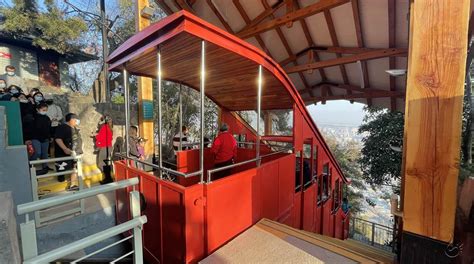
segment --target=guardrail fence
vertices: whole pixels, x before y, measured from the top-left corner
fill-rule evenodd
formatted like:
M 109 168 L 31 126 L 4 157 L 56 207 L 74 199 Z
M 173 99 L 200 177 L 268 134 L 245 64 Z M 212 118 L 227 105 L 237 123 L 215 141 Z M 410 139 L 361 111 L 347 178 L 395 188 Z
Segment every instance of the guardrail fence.
M 30 175 L 31 179 L 33 200 L 36 201 L 41 200 L 46 197 L 52 195 L 61 195 L 57 193 L 48 193 L 48 195 L 40 195 L 38 192 L 38 180 L 43 178 L 63 176 L 69 175 L 76 173 L 78 181 L 78 190 L 80 191 L 84 189 L 84 182 L 82 168 L 82 155 L 77 155 L 74 151 L 71 156 L 66 157 L 35 160 L 29 162 L 30 166 Z M 41 211 L 39 210 L 35 212 L 35 216 L 36 226 L 39 227 L 49 222 L 71 215 L 84 213 L 84 202 L 82 199 L 78 201 L 74 201 L 77 205 L 71 209 L 61 210 L 56 210 L 60 212 L 51 213 L 47 216 L 42 216 L 42 212 L 43 213 L 47 212 L 45 210 Z M 72 169 L 61 172 L 48 173 L 46 174 L 37 176 L 36 171 L 35 165 L 39 165 L 51 163 L 62 162 L 68 162 L 66 161 L 76 162 L 76 167 Z M 48 208 L 50 211 L 55 208 Z
M 25 223 L 20 224 L 21 243 L 23 255 L 23 263 L 49 263 L 63 258 L 73 253 L 125 232 L 131 231 L 132 235 L 128 236 L 121 240 L 95 251 L 72 262 L 76 263 L 92 256 L 111 247 L 128 240 L 132 238 L 133 250 L 124 254 L 110 263 L 114 263 L 134 253 L 134 263 L 138 264 L 143 263 L 142 234 L 142 227 L 147 221 L 147 216 L 141 216 L 140 199 L 140 193 L 134 189 L 130 193 L 130 208 L 131 220 L 63 246 L 40 255 L 38 255 L 38 251 L 36 235 L 36 226 L 34 221 L 29 219 L 29 214 L 52 207 L 83 199 L 100 194 L 125 188 L 132 186 L 135 187 L 139 182 L 139 178 L 132 178 L 116 182 L 79 191 L 68 195 L 52 197 L 19 205 L 17 208 L 18 215 L 25 215 Z
M 375 247 L 388 251 L 393 252 L 395 248 L 396 234 L 394 228 L 373 222 L 358 218 L 354 217 L 350 219 L 351 221 L 349 237 L 353 239 Z

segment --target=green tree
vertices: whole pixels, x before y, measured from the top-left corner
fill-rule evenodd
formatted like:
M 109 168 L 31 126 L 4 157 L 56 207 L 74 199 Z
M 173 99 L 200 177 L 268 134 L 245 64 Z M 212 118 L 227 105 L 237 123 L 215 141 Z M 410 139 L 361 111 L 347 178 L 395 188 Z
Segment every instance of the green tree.
M 362 175 L 366 182 L 372 185 L 391 185 L 394 180 L 399 180 L 401 176 L 402 153 L 396 149 L 401 147 L 403 143 L 404 119 L 404 114 L 400 112 L 392 112 L 384 109 L 374 108 L 365 108 L 366 114 L 364 122 L 359 129 L 359 133 L 364 135 L 363 140 L 362 155 L 359 161 L 362 171 Z
M 53 0 L 45 0 L 46 11 L 40 11 L 36 1 L 26 0 L 15 0 L 13 8 L 0 8 L 0 14 L 5 18 L 2 28 L 4 32 L 16 38 L 28 37 L 33 39 L 33 45 L 37 46 L 45 50 L 53 50 L 63 54 L 68 52 L 77 47 L 77 41 L 82 34 L 88 29 L 83 19 L 77 16 L 69 16 L 62 10 L 60 10 Z
M 365 189 L 364 180 L 358 163 L 358 159 L 360 156 L 361 148 L 360 143 L 353 141 L 342 143 L 332 136 L 325 135 L 325 140 L 332 152 L 345 176 L 351 180 L 351 184 L 345 188 L 344 194 L 348 199 L 350 203 L 352 212 L 356 214 L 362 211 L 365 199 L 363 194 Z

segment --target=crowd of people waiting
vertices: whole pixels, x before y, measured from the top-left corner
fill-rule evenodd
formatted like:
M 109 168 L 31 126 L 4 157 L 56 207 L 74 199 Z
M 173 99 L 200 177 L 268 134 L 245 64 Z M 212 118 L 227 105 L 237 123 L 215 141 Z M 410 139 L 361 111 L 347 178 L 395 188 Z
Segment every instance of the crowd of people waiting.
M 9 65 L 5 67 L 5 74 L 0 75 L 0 101 L 9 101 L 18 102 L 20 107 L 21 123 L 23 135 L 23 140 L 28 150 L 29 160 L 46 159 L 53 157 L 57 158 L 70 156 L 74 154 L 78 155 L 83 154 L 82 139 L 79 128 L 80 118 L 75 113 L 68 113 L 63 117 L 62 108 L 55 104 L 52 97 L 46 98 L 38 88 L 33 88 L 27 91 L 23 79 L 16 75 L 16 70 L 14 66 Z M 96 142 L 96 146 L 99 150 L 97 157 L 97 164 L 100 170 L 104 170 L 105 165 L 111 154 L 111 150 L 113 134 L 112 129 L 112 119 L 104 115 L 99 123 L 98 131 L 94 136 Z M 73 160 L 55 162 L 55 169 L 49 167 L 48 163 L 43 163 L 36 171 L 37 176 L 46 174 L 50 171 L 62 172 L 72 170 L 76 165 Z M 78 185 L 76 173 L 72 173 L 69 178 L 68 183 L 68 190 L 76 190 Z M 112 181 L 109 170 L 104 180 L 100 183 L 107 183 Z M 66 180 L 65 176 L 57 176 L 58 181 L 63 182 Z

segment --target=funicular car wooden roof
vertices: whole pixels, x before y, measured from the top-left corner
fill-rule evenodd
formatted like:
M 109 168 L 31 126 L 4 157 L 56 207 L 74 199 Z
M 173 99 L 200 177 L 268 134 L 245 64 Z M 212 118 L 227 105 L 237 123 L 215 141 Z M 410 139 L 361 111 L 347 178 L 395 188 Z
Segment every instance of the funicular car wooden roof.
M 340 175 L 347 181 L 328 147 L 308 112 L 302 98 L 286 73 L 275 61 L 259 49 L 184 10 L 173 14 L 146 28 L 129 39 L 118 48 L 108 57 L 109 69 L 113 71 L 121 71 L 125 67 L 130 74 L 140 76 L 156 78 L 157 72 L 158 48 L 161 52 L 162 79 L 184 84 L 199 91 L 200 84 L 200 72 L 201 44 L 202 40 L 206 41 L 206 71 L 205 90 L 206 96 L 213 100 L 218 106 L 230 111 L 253 110 L 257 108 L 257 86 L 258 66 L 262 64 L 263 72 L 262 110 L 279 109 L 293 109 L 294 105 L 298 108 L 309 127 L 314 133 L 324 149 L 329 155 L 332 162 Z

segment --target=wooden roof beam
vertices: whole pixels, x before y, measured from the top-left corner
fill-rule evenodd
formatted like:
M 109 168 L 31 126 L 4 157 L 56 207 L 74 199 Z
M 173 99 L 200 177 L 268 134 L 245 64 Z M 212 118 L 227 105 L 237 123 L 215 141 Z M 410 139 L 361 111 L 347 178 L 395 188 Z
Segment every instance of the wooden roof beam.
M 360 93 L 354 93 L 350 95 L 344 94 L 346 95 L 341 95 L 323 96 L 315 97 L 311 98 L 316 102 L 314 103 L 334 100 L 347 100 L 360 99 L 364 99 L 371 98 L 369 99 L 377 98 L 396 97 L 394 98 L 400 97 L 404 97 L 406 93 L 402 92 L 399 92 L 386 91 L 382 92 Z
M 312 86 L 313 91 L 315 89 L 321 88 L 324 86 L 329 86 L 346 90 L 350 91 L 361 92 L 384 92 L 388 90 L 377 89 L 375 88 L 370 88 L 368 87 L 364 88 L 357 86 L 346 84 L 338 84 L 326 82 L 322 82 Z
M 213 0 L 206 0 L 206 1 L 208 5 L 214 13 L 218 18 L 219 20 L 224 26 L 228 32 L 234 34 L 234 32 L 230 26 L 221 14 L 212 1 Z
M 307 41 L 309 47 L 311 47 L 315 46 L 314 41 L 311 35 L 308 27 L 306 22 L 304 18 L 303 18 L 299 20 L 303 30 L 303 32 Z M 320 69 L 318 70 L 322 81 L 326 81 L 327 79 L 326 73 L 325 73 L 324 69 Z M 320 58 L 318 53 L 312 53 L 312 56 L 315 61 L 320 61 Z M 295 1 L 294 3 L 297 9 L 299 9 L 301 8 L 298 1 Z M 329 90 L 332 92 L 330 89 Z
M 172 9 L 168 6 L 164 0 L 155 0 L 155 3 L 167 14 L 165 15 L 169 15 L 173 13 Z
M 292 73 L 310 70 L 313 69 L 317 69 L 335 66 L 345 64 L 354 63 L 358 61 L 362 61 L 387 57 L 393 56 L 401 54 L 406 54 L 406 49 L 397 49 L 384 49 L 373 51 L 366 52 L 349 56 L 344 56 L 339 58 L 301 65 L 298 66 L 286 67 L 285 70 L 288 73 Z
M 292 56 L 293 54 L 288 42 L 285 37 L 282 31 L 278 26 L 276 29 L 276 30 L 279 37 L 285 48 L 285 49 L 289 56 Z M 298 74 L 301 79 L 303 83 L 304 89 L 311 95 L 312 95 L 312 91 L 310 88 L 310 86 L 305 77 L 303 73 L 298 73 Z M 262 3 L 267 10 L 269 7 L 267 0 L 262 0 Z M 272 14 L 271 13 L 270 18 L 274 19 L 274 15 Z M 297 65 L 297 63 L 295 60 L 295 65 Z
M 176 3 L 181 9 L 185 10 L 194 14 L 194 10 L 192 8 L 188 3 L 186 0 L 175 0 Z
M 276 18 L 272 20 L 256 25 L 245 30 L 237 34 L 238 37 L 245 39 L 286 24 L 289 22 L 299 20 L 338 6 L 349 2 L 351 0 L 322 0 L 317 3 L 312 4 L 308 6 L 287 14 L 283 17 Z
M 332 14 L 331 16 L 330 10 L 325 10 L 324 13 L 325 18 L 329 31 L 332 43 L 335 46 L 339 46 L 339 45 L 335 28 L 334 23 L 332 19 Z M 344 84 L 349 84 L 349 81 L 347 73 L 345 67 L 345 65 L 339 65 L 339 67 L 343 80 Z M 341 58 L 341 54 L 340 53 L 336 53 L 336 58 Z M 347 94 L 352 94 L 352 90 L 346 90 Z M 350 102 L 353 103 L 353 101 Z
M 352 8 L 355 27 L 358 46 L 360 48 L 364 47 L 364 43 L 362 33 L 360 17 L 360 13 L 359 9 L 358 0 L 351 0 L 351 4 Z M 363 79 L 364 83 L 363 84 L 364 87 L 369 87 L 369 77 L 367 67 L 367 63 L 364 61 L 362 61 L 361 64 Z M 368 97 L 367 101 L 368 107 L 372 106 L 372 100 Z
M 283 0 L 279 0 L 279 1 L 269 8 L 266 8 L 265 10 L 252 20 L 247 23 L 248 24 L 237 33 L 245 32 L 244 31 L 255 26 L 274 13 L 280 8 L 285 5 L 285 2 Z
M 383 49 L 366 48 L 352 47 L 347 47 L 325 46 L 312 46 L 314 47 L 309 47 L 302 50 L 294 55 L 289 57 L 284 60 L 283 60 L 278 63 L 282 66 L 284 66 L 296 60 L 300 57 L 305 56 L 307 53 L 312 51 L 317 52 L 335 53 L 346 54 L 357 54 L 364 53 L 370 51 L 385 50 Z M 405 56 L 407 55 L 407 51 L 405 48 L 405 53 L 402 53 L 394 56 Z M 402 50 L 404 49 L 399 49 Z

